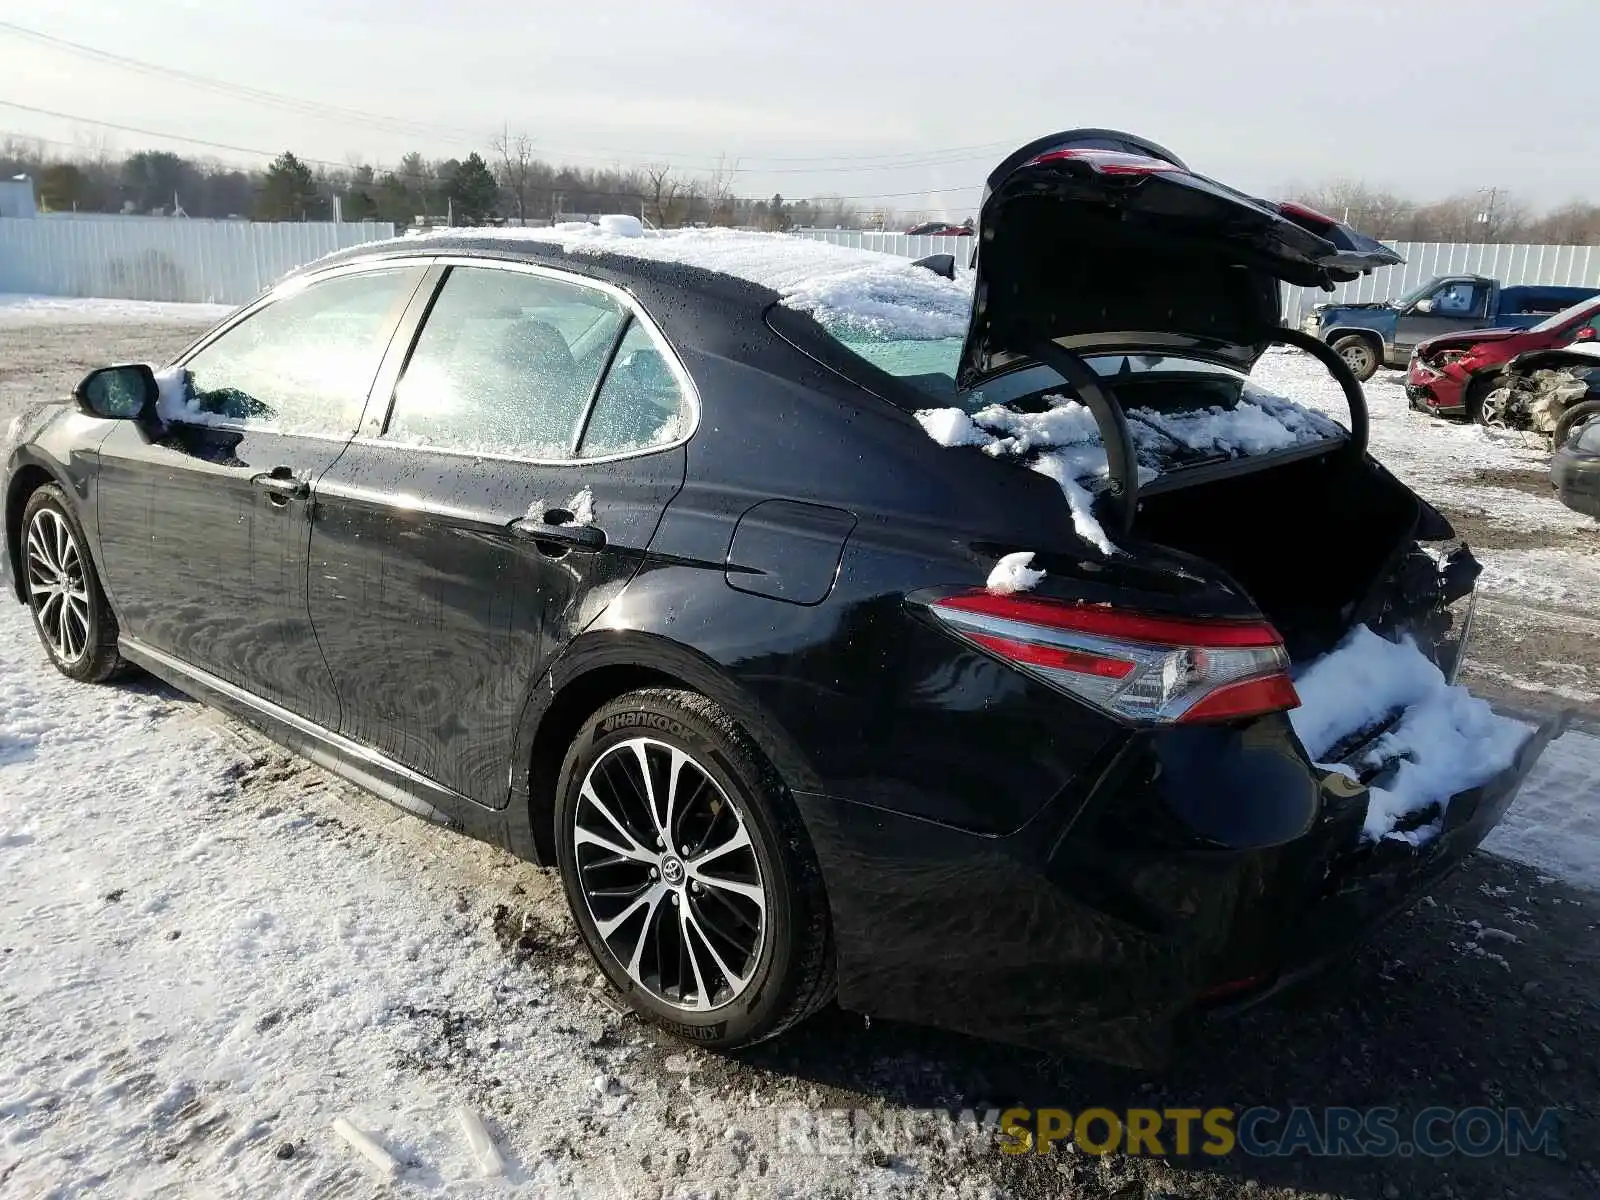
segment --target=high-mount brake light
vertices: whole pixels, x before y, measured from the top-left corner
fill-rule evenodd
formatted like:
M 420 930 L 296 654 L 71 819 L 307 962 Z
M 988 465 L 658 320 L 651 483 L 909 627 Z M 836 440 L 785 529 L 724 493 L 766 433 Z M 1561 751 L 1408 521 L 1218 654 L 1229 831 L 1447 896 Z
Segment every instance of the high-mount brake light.
M 928 604 L 933 615 L 953 633 L 1026 672 L 1105 711 L 1124 718 L 1161 723 L 1221 722 L 1292 709 L 1300 703 L 1288 673 L 1289 661 L 1279 633 L 1265 620 L 1173 617 L 1016 594 L 999 595 L 981 589 L 947 596 Z
M 1025 166 L 1037 166 L 1052 162 L 1075 161 L 1084 163 L 1101 175 L 1145 176 L 1182 170 L 1178 166 L 1160 159 L 1119 151 L 1089 148 L 1064 148 L 1043 153 L 1029 161 Z
M 1336 219 L 1311 207 L 1296 201 L 1284 201 L 1277 204 L 1277 208 L 1284 216 L 1321 226 L 1333 226 L 1339 224 Z

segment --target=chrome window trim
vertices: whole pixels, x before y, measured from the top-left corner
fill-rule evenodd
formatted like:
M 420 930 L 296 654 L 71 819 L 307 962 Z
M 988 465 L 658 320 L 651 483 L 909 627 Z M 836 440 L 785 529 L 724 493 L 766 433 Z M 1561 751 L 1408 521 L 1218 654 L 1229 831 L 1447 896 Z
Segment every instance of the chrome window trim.
M 621 307 L 625 316 L 619 334 L 632 322 L 640 322 L 663 355 L 684 395 L 690 414 L 685 431 L 672 441 L 608 455 L 548 458 L 498 451 L 473 451 L 454 447 L 425 445 L 358 433 L 350 443 L 444 455 L 460 459 L 509 462 L 533 466 L 577 466 L 609 463 L 671 451 L 688 444 L 700 426 L 702 407 L 698 391 L 675 346 L 633 294 L 623 287 L 578 273 L 534 263 L 469 255 L 436 254 L 427 261 L 434 266 L 501 270 L 551 279 L 559 283 L 595 290 L 607 295 Z M 397 389 L 427 321 L 426 316 L 417 330 L 395 385 Z M 596 383 L 594 398 L 597 402 L 612 365 L 609 361 Z M 392 395 L 384 409 L 383 430 L 387 430 L 393 404 Z M 442 295 L 450 280 L 447 275 L 434 296 Z
M 433 262 L 428 256 L 408 255 L 401 257 L 373 259 L 333 266 L 317 272 L 278 283 L 238 310 L 185 349 L 170 365 L 184 368 L 192 358 L 248 319 L 272 304 L 295 295 L 316 283 L 349 275 L 372 273 L 385 269 L 421 267 L 425 271 Z M 199 423 L 202 427 L 244 434 L 268 434 L 347 444 L 355 430 L 340 435 L 294 431 L 268 425 L 219 420 Z M 407 300 L 408 306 L 416 291 L 415 287 Z M 419 287 L 426 279 L 418 279 Z

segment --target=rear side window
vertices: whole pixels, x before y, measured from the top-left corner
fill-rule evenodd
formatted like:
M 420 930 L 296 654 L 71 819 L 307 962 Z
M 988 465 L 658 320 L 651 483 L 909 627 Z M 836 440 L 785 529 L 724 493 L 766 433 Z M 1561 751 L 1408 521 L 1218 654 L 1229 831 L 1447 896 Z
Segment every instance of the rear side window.
M 600 392 L 580 446 L 580 457 L 589 458 L 630 452 L 667 444 L 687 433 L 690 417 L 685 391 L 667 349 L 646 325 L 633 321 L 624 337 Z
M 430 311 L 398 385 L 384 437 L 397 441 L 463 451 L 548 459 L 569 457 L 578 426 L 626 314 L 621 306 L 603 291 L 545 276 L 489 268 L 453 267 Z
M 348 435 L 355 429 L 385 350 L 393 320 L 415 288 L 415 269 L 396 267 L 340 276 L 312 283 L 261 308 L 199 350 L 184 364 L 190 375 L 189 405 L 199 420 L 209 418 L 288 433 L 330 436 Z

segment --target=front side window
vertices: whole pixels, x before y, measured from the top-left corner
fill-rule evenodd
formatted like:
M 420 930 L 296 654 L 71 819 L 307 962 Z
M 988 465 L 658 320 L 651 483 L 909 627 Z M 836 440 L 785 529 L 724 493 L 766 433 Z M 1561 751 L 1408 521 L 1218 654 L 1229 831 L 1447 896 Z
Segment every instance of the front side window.
M 410 444 L 541 459 L 569 458 L 577 429 L 626 314 L 619 302 L 597 289 L 540 275 L 491 268 L 453 267 L 431 309 L 397 387 L 385 438 Z
M 414 268 L 394 267 L 315 281 L 264 306 L 202 348 L 184 364 L 190 376 L 188 407 L 198 421 L 216 420 L 288 433 L 333 436 L 353 433 L 384 354 L 393 320 L 408 299 L 416 281 Z
M 624 336 L 597 399 L 580 446 L 580 457 L 588 458 L 625 453 L 668 444 L 686 434 L 691 416 L 682 384 L 672 368 L 668 352 L 646 325 L 634 320 Z
M 1439 290 L 1434 297 L 1433 311 L 1436 315 L 1449 316 L 1471 316 L 1478 307 L 1478 286 L 1468 282 L 1454 282 Z

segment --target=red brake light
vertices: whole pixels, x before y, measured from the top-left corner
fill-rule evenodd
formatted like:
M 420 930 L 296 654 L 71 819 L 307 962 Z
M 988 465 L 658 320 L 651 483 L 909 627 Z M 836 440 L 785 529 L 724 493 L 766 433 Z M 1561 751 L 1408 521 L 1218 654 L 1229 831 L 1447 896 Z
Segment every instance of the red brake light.
M 1101 605 L 1074 604 L 1017 594 L 1003 595 L 984 591 L 959 594 L 938 602 L 940 607 L 1037 622 L 1046 626 L 1157 644 L 1205 647 L 1262 647 L 1281 646 L 1281 637 L 1266 621 L 1233 618 L 1197 619 L 1160 616 L 1137 613 Z
M 1182 170 L 1178 166 L 1160 159 L 1119 151 L 1090 148 L 1064 148 L 1043 153 L 1028 162 L 1025 166 L 1035 166 L 1057 161 L 1081 161 L 1099 173 L 1107 175 L 1142 176 Z
M 1127 611 L 1109 606 L 1070 603 L 1030 596 L 971 590 L 932 602 L 929 611 L 956 635 L 1060 689 L 1119 717 L 1164 723 L 1232 720 L 1295 707 L 1299 702 L 1287 672 L 1288 658 L 1276 629 L 1263 620 L 1179 618 Z
M 1299 707 L 1299 700 L 1292 683 L 1286 674 L 1280 673 L 1222 686 L 1213 691 L 1184 712 L 1177 720 L 1184 723 L 1228 720 Z
M 1334 218 L 1297 201 L 1284 201 L 1277 204 L 1280 213 L 1285 216 L 1323 226 L 1332 226 L 1340 223 Z
M 968 635 L 970 639 L 1004 657 L 1022 663 L 1112 679 L 1123 679 L 1135 669 L 1135 663 L 1127 660 L 1058 647 L 1020 641 L 988 634 L 974 632 Z

